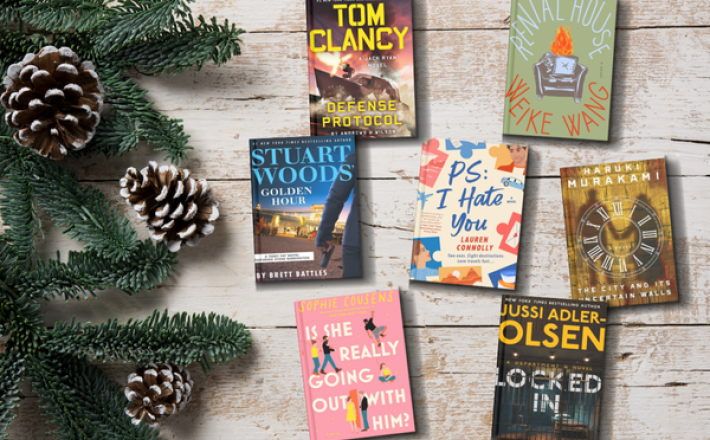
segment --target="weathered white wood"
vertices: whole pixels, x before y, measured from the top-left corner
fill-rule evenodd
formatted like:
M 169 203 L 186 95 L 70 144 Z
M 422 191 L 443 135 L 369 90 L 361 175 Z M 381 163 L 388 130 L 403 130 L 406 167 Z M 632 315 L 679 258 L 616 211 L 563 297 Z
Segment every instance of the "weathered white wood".
M 265 327 L 295 325 L 292 304 L 296 300 L 394 288 L 402 288 L 406 325 L 497 325 L 501 292 L 488 289 L 412 283 L 408 279 L 416 191 L 415 182 L 400 180 L 377 181 L 359 181 L 364 274 L 363 280 L 276 283 L 255 286 L 253 269 L 252 225 L 250 219 L 250 191 L 248 182 L 216 182 L 211 186 L 220 202 L 221 216 L 214 233 L 198 246 L 180 250 L 177 275 L 165 281 L 164 287 L 132 297 L 116 291 L 101 293 L 99 299 L 83 302 L 53 303 L 45 307 L 48 323 L 75 315 L 82 320 L 99 321 L 113 315 L 124 321 L 131 317 L 146 317 L 156 308 L 190 312 L 215 311 L 230 316 L 252 326 Z M 610 312 L 610 323 L 673 324 L 710 324 L 710 307 L 706 293 L 710 282 L 707 266 L 710 259 L 710 225 L 700 213 L 710 213 L 710 178 L 671 178 L 669 182 L 677 267 L 679 274 L 681 303 L 634 307 Z M 518 282 L 518 294 L 570 298 L 560 184 L 556 178 L 529 180 L 526 193 Z M 80 248 L 56 230 L 47 230 L 46 256 L 52 256 L 55 249 Z M 118 186 L 113 183 L 97 184 L 113 199 L 118 200 Z M 134 226 L 142 237 L 147 237 L 147 229 L 134 219 Z
M 710 327 L 637 327 L 611 326 L 608 332 L 602 408 L 601 439 L 661 439 L 706 440 L 710 422 L 706 412 L 710 406 L 710 375 L 706 369 L 710 358 Z M 306 413 L 295 329 L 273 329 L 269 330 L 253 330 L 254 347 L 246 358 L 218 366 L 206 377 L 194 363 L 191 368 L 196 384 L 194 397 L 185 412 L 168 419 L 162 429 L 162 438 L 179 440 L 206 439 L 308 439 Z M 406 335 L 417 435 L 399 435 L 396 439 L 489 439 L 493 399 L 497 345 L 497 327 L 452 329 L 448 328 L 407 329 Z M 43 433 L 49 428 L 41 423 L 36 397 L 28 390 L 19 418 L 12 429 L 10 439 L 50 440 Z M 122 384 L 133 369 L 131 365 L 100 365 L 111 378 Z
M 707 175 L 710 168 L 710 85 L 709 81 L 710 51 L 696 49 L 710 46 L 710 28 L 622 30 L 618 32 L 613 89 L 611 141 L 606 143 L 506 136 L 504 140 L 528 142 L 532 148 L 530 176 L 558 176 L 560 167 L 591 163 L 638 159 L 640 154 L 649 157 L 667 156 L 671 175 Z M 302 33 L 246 34 L 244 54 L 221 67 L 206 65 L 201 72 L 186 72 L 177 76 L 140 77 L 140 82 L 157 108 L 171 117 L 183 119 L 193 150 L 184 164 L 201 178 L 214 179 L 249 179 L 248 139 L 252 138 L 308 135 L 307 55 Z M 415 33 L 418 98 L 417 104 L 419 139 L 359 141 L 359 176 L 369 178 L 410 178 L 418 176 L 420 139 L 438 136 L 495 142 L 501 140 L 508 30 L 448 32 L 432 31 Z M 144 166 L 148 160 L 163 158 L 147 147 L 123 157 L 107 161 L 101 156 L 73 164 L 83 180 L 119 179 L 128 166 Z
M 250 32 L 289 32 L 306 31 L 305 0 L 201 0 L 192 5 L 193 13 L 208 16 L 215 16 L 222 22 L 225 18 Z M 414 28 L 418 30 L 455 29 L 480 29 L 503 28 L 508 26 L 507 20 L 510 12 L 510 3 L 506 1 L 488 0 L 413 0 Z M 710 24 L 710 13 L 704 0 L 664 0 L 628 1 L 621 0 L 619 4 L 617 26 L 624 28 L 671 26 L 700 26 Z

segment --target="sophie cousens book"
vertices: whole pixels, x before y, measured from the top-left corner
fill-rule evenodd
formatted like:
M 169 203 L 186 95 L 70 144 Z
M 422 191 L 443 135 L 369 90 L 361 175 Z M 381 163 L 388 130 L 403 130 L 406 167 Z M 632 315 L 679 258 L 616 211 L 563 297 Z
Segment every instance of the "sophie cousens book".
M 597 440 L 599 435 L 601 395 L 604 360 L 607 305 L 602 303 L 530 297 L 515 297 L 503 296 L 499 333 L 498 354 L 492 432 L 493 439 L 574 439 Z
M 345 278 L 359 278 L 361 274 L 358 200 L 354 136 L 336 136 L 328 138 L 303 137 L 250 140 L 250 153 L 252 193 L 252 212 L 255 258 L 255 278 L 259 282 Z
M 611 99 L 617 0 L 512 0 L 511 9 L 504 115 L 504 134 L 608 141 L 609 119 Z
M 679 301 L 678 296 L 665 159 L 645 160 L 574 167 L 561 169 L 561 181 L 565 220 L 572 298 L 593 301 L 604 301 L 610 307 Z
M 310 435 L 311 440 L 331 439 L 335 440 L 374 437 L 415 431 L 399 292 L 398 290 L 383 291 L 295 302 L 298 338 Z
M 392 138 L 416 136 L 415 91 L 413 56 L 412 0 L 348 0 L 306 0 L 307 14 L 311 136 L 352 134 L 359 138 Z
M 435 138 L 422 145 L 422 150 L 410 275 L 410 280 L 515 290 L 528 151 L 528 147 L 524 145 L 491 144 Z

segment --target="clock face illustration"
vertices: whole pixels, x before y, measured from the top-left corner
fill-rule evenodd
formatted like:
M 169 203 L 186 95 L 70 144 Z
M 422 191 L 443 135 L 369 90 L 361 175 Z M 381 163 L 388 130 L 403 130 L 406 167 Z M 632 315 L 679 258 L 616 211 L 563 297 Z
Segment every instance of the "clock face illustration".
M 576 244 L 577 250 L 592 269 L 613 278 L 633 277 L 649 269 L 657 260 L 662 250 L 664 238 L 662 225 L 654 209 L 643 201 L 623 196 L 597 202 L 588 209 L 581 218 L 577 231 Z

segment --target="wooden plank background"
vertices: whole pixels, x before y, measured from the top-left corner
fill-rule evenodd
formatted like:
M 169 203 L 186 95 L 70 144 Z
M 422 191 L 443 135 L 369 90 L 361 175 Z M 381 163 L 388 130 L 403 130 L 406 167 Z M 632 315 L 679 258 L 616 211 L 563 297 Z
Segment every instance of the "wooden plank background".
M 488 290 L 407 282 L 421 141 L 433 135 L 494 142 L 521 140 L 531 145 L 518 282 L 518 294 L 567 298 L 570 294 L 559 177 L 559 167 L 666 156 L 667 161 L 681 302 L 611 311 L 603 405 L 602 439 L 708 439 L 710 430 L 710 222 L 710 3 L 706 0 L 620 0 L 614 72 L 611 140 L 607 143 L 501 137 L 509 10 L 508 0 L 414 0 L 414 24 L 419 140 L 359 141 L 358 152 L 364 275 L 361 280 L 255 285 L 252 258 L 248 138 L 308 135 L 307 55 L 304 0 L 197 0 L 192 12 L 229 20 L 250 31 L 243 36 L 243 55 L 218 68 L 212 65 L 175 76 L 146 77 L 133 73 L 160 111 L 183 120 L 195 149 L 182 166 L 209 180 L 220 203 L 221 216 L 214 235 L 195 248 L 180 250 L 178 272 L 160 288 L 132 297 L 112 290 L 101 293 L 98 299 L 67 303 L 56 301 L 45 307 L 47 325 L 76 316 L 79 320 L 97 322 L 147 317 L 155 308 L 190 312 L 215 311 L 243 322 L 253 331 L 254 347 L 245 358 L 218 366 L 207 376 L 195 364 L 196 396 L 185 412 L 168 420 L 162 429 L 164 439 L 309 439 L 292 304 L 295 300 L 396 288 L 401 289 L 418 434 L 396 437 L 403 439 L 487 439 L 490 432 L 500 293 Z M 146 148 L 110 162 L 99 157 L 72 164 L 85 182 L 100 187 L 114 203 L 119 205 L 118 180 L 128 166 L 142 167 L 161 156 Z M 10 439 L 50 439 L 35 395 L 27 387 Z M 47 256 L 81 247 L 48 226 L 42 252 Z M 101 365 L 111 378 L 123 382 L 132 365 Z M 140 237 L 148 237 L 145 228 L 134 219 Z

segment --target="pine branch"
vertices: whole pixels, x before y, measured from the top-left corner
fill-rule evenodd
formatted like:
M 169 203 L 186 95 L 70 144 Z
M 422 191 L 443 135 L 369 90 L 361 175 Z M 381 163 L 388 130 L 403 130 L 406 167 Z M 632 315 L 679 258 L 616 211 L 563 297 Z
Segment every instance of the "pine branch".
M 0 21 L 5 25 L 14 22 L 18 22 L 20 18 L 20 14 L 19 7 L 22 1 L 23 0 L 0 0 Z
M 97 254 L 104 259 L 119 261 L 127 259 L 137 247 L 136 233 L 131 226 L 129 221 L 115 208 L 111 208 L 101 191 L 92 187 L 83 188 L 79 185 L 77 175 L 56 163 L 32 154 L 28 149 L 7 141 L 2 144 L 0 159 L 9 181 L 2 183 L 2 193 L 4 197 L 0 200 L 0 213 L 5 224 L 11 228 L 12 233 L 8 233 L 8 239 L 13 245 L 18 246 L 20 257 L 30 255 L 34 247 L 31 240 L 36 230 L 40 230 L 34 205 L 33 196 L 38 198 L 39 203 L 51 217 L 56 226 L 65 228 L 63 232 L 71 238 L 84 242 L 84 248 Z
M 87 363 L 85 359 L 74 356 L 53 356 L 27 358 L 27 370 L 32 379 L 32 386 L 47 411 L 45 415 L 51 418 L 50 423 L 58 427 L 51 434 L 60 439 L 73 440 L 77 439 L 144 440 L 154 440 L 159 438 L 158 431 L 150 428 L 145 424 L 134 426 L 124 411 L 127 401 L 118 386 L 109 380 L 95 367 Z
M 130 321 L 124 325 L 119 325 L 116 320 L 94 326 L 89 323 L 82 325 L 73 321 L 69 324 L 61 323 L 56 324 L 46 345 L 47 349 L 64 354 L 85 355 L 100 361 L 128 361 L 144 364 L 151 362 L 164 363 L 171 361 L 183 365 L 198 361 L 205 371 L 211 370 L 210 362 L 219 363 L 244 355 L 251 346 L 251 334 L 243 325 L 227 317 L 213 314 L 206 316 L 204 313 L 190 317 L 185 313 L 168 316 L 167 310 L 161 315 L 157 310 L 144 321 Z
M 0 280 L 0 324 L 4 333 L 13 335 L 9 343 L 15 351 L 24 355 L 37 353 L 42 347 L 46 331 L 43 321 L 43 316 L 39 312 L 40 305 L 29 295 L 20 294 L 3 280 Z
M 29 25 L 52 33 L 74 31 L 83 32 L 99 25 L 104 17 L 111 10 L 106 7 L 107 0 L 24 0 L 21 5 L 22 19 Z
M 49 299 L 62 296 L 65 300 L 93 297 L 96 291 L 114 287 L 118 288 L 132 296 L 143 290 L 151 290 L 174 272 L 177 263 L 175 254 L 169 252 L 165 243 L 154 244 L 149 240 L 140 243 L 127 260 L 118 265 L 110 260 L 102 258 L 91 252 L 70 252 L 67 263 L 63 263 L 58 260 L 38 261 L 36 270 L 23 274 L 14 287 L 19 292 L 36 298 L 43 297 Z
M 11 422 L 16 416 L 11 410 L 19 406 L 18 402 L 20 390 L 18 384 L 23 378 L 25 368 L 23 360 L 20 356 L 13 352 L 9 352 L 4 354 L 0 354 L 0 440 L 7 438 L 7 431 Z
M 190 15 L 185 23 L 176 24 L 178 31 L 164 32 L 154 38 L 125 45 L 106 57 L 114 64 L 126 67 L 135 66 L 142 71 L 154 73 L 161 73 L 172 69 L 172 75 L 194 66 L 199 70 L 205 62 L 212 60 L 215 64 L 220 65 L 235 55 L 240 55 L 239 36 L 246 32 L 225 20 L 225 24 L 218 24 L 214 17 L 208 22 L 200 15 L 196 25 Z
M 147 39 L 166 30 L 174 30 L 177 22 L 176 18 L 184 19 L 190 15 L 190 9 L 184 0 L 124 0 L 116 10 L 117 14 L 110 18 L 97 39 L 97 49 L 104 51 L 111 51 L 138 41 Z

